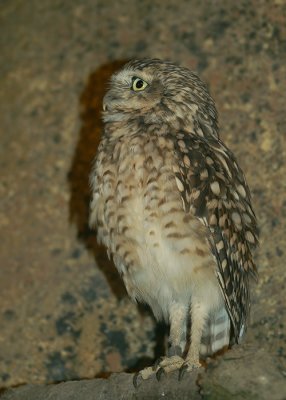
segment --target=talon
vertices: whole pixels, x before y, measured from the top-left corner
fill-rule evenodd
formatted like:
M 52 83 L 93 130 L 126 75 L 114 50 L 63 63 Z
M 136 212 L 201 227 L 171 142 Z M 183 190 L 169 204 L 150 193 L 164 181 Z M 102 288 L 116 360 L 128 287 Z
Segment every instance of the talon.
M 159 365 L 162 361 L 164 358 L 162 355 L 161 357 L 160 357 L 157 359 L 152 367 L 153 371 L 157 370 L 157 369 Z
M 186 371 L 187 371 L 188 367 L 188 365 L 187 364 L 183 364 L 179 370 L 179 376 L 178 378 L 180 382 L 182 380 L 184 376 Z
M 164 368 L 161 367 L 161 369 L 160 367 L 156 373 L 157 382 L 158 381 L 160 381 L 162 374 L 165 375 L 166 375 Z
M 133 384 L 136 389 L 138 388 L 142 380 L 142 378 L 139 372 L 136 372 L 133 377 Z

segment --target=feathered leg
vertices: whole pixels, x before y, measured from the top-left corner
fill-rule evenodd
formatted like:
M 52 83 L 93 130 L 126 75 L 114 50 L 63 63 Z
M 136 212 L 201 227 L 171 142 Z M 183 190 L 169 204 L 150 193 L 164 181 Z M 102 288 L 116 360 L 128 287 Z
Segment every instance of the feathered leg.
M 170 327 L 169 344 L 168 355 L 169 357 L 176 356 L 182 356 L 185 349 L 186 343 L 187 316 L 187 307 L 178 303 L 174 303 L 170 309 Z
M 187 319 L 188 307 L 184 305 L 177 303 L 173 303 L 170 308 L 170 330 L 169 343 L 168 356 L 161 359 L 156 362 L 154 367 L 149 367 L 144 369 L 134 376 L 134 385 L 137 386 L 140 378 L 144 379 L 148 379 L 152 374 L 156 373 L 157 378 L 159 381 L 161 374 L 165 372 L 167 373 L 180 368 L 184 362 L 184 360 L 182 357 L 186 344 L 186 337 Z
M 201 341 L 204 328 L 209 312 L 208 307 L 201 301 L 194 298 L 192 302 L 191 309 L 191 343 L 184 364 L 184 369 L 191 371 L 192 369 L 200 367 L 200 363 L 199 361 Z

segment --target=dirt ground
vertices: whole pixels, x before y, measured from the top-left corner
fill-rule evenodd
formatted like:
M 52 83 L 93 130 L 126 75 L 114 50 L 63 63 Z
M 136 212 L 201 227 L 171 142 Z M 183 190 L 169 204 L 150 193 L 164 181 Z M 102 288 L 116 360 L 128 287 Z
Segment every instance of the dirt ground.
M 259 283 L 253 286 L 252 318 L 245 341 L 248 346 L 263 351 L 279 376 L 284 377 L 286 399 L 286 309 L 285 305 L 286 183 L 286 2 L 282 0 L 261 1 L 186 0 L 106 1 L 98 0 L 2 0 L 0 4 L 0 313 L 0 389 L 28 383 L 47 383 L 104 376 L 108 372 L 133 371 L 150 363 L 163 352 L 165 327 L 155 324 L 148 310 L 131 303 L 126 295 L 124 287 L 112 264 L 108 261 L 104 250 L 96 244 L 95 233 L 89 230 L 87 222 L 89 197 L 88 177 L 102 127 L 100 118 L 101 102 L 109 75 L 127 59 L 146 56 L 169 59 L 196 70 L 207 83 L 216 102 L 220 117 L 221 137 L 236 155 L 244 171 L 253 195 L 253 202 L 260 226 L 260 248 L 255 255 L 259 270 Z M 282 387 L 273 383 L 273 394 Z

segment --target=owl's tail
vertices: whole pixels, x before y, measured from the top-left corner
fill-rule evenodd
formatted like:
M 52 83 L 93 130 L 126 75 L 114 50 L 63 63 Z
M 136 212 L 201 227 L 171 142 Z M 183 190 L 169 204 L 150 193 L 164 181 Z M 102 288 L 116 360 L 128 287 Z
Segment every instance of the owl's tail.
M 211 355 L 224 348 L 229 346 L 230 340 L 230 320 L 225 308 L 221 308 L 212 315 L 206 323 L 203 333 L 200 350 L 200 354 L 203 358 Z

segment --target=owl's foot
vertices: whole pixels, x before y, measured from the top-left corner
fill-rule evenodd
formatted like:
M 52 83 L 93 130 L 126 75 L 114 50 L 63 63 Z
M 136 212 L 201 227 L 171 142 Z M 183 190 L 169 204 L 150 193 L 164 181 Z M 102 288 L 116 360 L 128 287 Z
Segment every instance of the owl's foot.
M 168 357 L 164 357 L 159 363 L 156 369 L 156 375 L 158 380 L 160 380 L 160 376 L 164 373 L 166 374 L 167 373 L 172 372 L 181 368 L 185 361 L 181 356 L 175 355 L 174 356 Z
M 200 362 L 197 360 L 188 359 L 184 361 L 184 362 L 181 366 L 179 372 L 179 380 L 182 380 L 186 372 L 190 372 L 196 369 L 199 369 L 201 366 Z
M 169 357 L 165 357 L 159 360 L 159 362 L 155 363 L 154 367 L 150 367 L 146 368 L 134 375 L 133 382 L 134 386 L 138 387 L 141 382 L 149 378 L 155 374 L 158 381 L 161 379 L 162 375 L 166 375 L 168 373 L 178 370 L 179 372 L 179 380 L 182 379 L 186 371 L 190 372 L 195 369 L 200 367 L 200 363 L 197 361 L 193 362 L 191 359 L 185 360 L 181 357 L 176 355 Z
M 194 360 L 190 359 L 184 360 L 182 357 L 178 356 L 173 356 L 171 357 L 167 357 L 162 360 L 159 364 L 157 369 L 156 370 L 156 376 L 159 381 L 162 374 L 164 374 L 178 370 L 179 370 L 179 380 L 181 380 L 186 372 L 190 372 L 201 367 L 201 365 L 198 360 Z
M 153 367 L 148 367 L 134 374 L 133 380 L 133 384 L 135 388 L 137 388 L 143 380 L 147 380 L 148 378 L 154 374 L 154 370 Z

